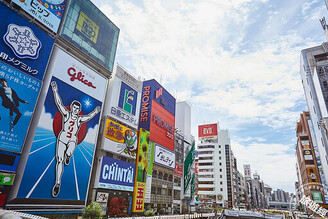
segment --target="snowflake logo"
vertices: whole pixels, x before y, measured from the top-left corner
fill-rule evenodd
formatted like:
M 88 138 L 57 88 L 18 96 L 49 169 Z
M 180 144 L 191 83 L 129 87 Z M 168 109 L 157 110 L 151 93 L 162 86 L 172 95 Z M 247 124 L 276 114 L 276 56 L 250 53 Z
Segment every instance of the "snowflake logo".
M 20 26 L 13 24 L 9 24 L 8 27 L 7 32 L 3 37 L 4 41 L 12 50 L 16 56 L 20 58 L 24 58 L 37 59 L 42 45 L 41 41 L 35 36 L 33 31 L 28 27 L 24 26 Z

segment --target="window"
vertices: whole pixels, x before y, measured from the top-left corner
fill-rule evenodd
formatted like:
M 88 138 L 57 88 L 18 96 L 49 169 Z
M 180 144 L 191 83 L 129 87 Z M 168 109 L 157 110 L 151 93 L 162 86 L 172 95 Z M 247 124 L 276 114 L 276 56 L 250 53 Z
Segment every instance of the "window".
M 167 180 L 168 179 L 168 175 L 169 174 L 165 173 L 164 174 L 163 180 Z
M 220 175 L 220 178 L 222 178 L 222 175 Z
M 220 191 L 223 191 L 223 188 L 220 188 Z
M 221 160 L 221 156 L 220 155 L 219 160 Z
M 151 194 L 156 194 L 156 187 L 151 187 Z
M 163 175 L 162 171 L 161 173 L 160 171 L 158 174 L 158 179 L 162 179 Z
M 222 172 L 222 169 L 220 169 L 220 172 Z
M 221 151 L 219 151 L 219 154 L 221 154 Z
M 224 184 L 222 183 L 224 182 L 220 181 L 220 185 Z
M 173 179 L 173 175 L 170 174 L 169 177 L 169 181 L 171 181 L 171 183 Z
M 155 170 L 153 170 L 153 174 L 152 174 L 154 178 L 157 178 L 157 171 Z
M 222 164 L 220 161 L 219 165 L 221 166 Z
M 167 194 L 165 193 L 167 193 L 166 189 L 162 189 L 162 195 L 166 196 Z
M 161 188 L 159 187 L 157 187 L 157 195 L 161 195 Z
M 172 196 L 172 190 L 170 189 L 168 189 L 168 196 Z

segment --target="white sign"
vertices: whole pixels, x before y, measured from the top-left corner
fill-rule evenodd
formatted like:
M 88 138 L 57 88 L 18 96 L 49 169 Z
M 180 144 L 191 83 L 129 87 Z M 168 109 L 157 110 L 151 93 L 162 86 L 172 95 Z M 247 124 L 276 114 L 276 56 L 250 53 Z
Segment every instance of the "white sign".
M 165 166 L 170 168 L 175 169 L 175 154 L 174 152 L 167 149 L 163 147 L 158 144 L 155 143 L 154 161 L 154 162 Z
M 96 202 L 106 202 L 107 204 L 109 195 L 108 193 L 101 192 L 97 192 Z
M 55 47 L 53 54 L 53 63 L 51 64 L 55 66 L 53 75 L 59 78 L 66 83 L 86 93 L 99 101 L 103 101 L 105 95 L 105 91 L 107 80 L 98 74 L 94 71 L 63 51 Z

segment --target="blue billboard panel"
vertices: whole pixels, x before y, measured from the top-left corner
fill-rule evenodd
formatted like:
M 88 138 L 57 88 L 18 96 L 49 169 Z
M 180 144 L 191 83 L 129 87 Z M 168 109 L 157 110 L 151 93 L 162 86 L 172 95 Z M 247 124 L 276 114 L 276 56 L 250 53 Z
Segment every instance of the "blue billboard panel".
M 51 30 L 57 33 L 62 16 L 63 15 L 66 3 L 66 0 L 11 0 L 18 5 L 25 11 L 40 22 L 45 26 Z
M 138 92 L 132 88 L 122 81 L 121 83 L 121 87 L 120 91 L 118 107 L 119 107 L 129 113 L 135 115 L 137 103 Z
M 122 161 L 104 156 L 103 155 L 102 160 L 101 170 L 100 174 L 98 187 L 101 188 L 126 191 L 133 191 L 134 186 L 135 168 L 135 164 Z
M 19 15 L 2 3 L 0 1 L 0 12 L 1 16 L 0 23 L 0 61 L 1 61 L 11 66 L 24 73 L 41 80 L 43 79 L 44 74 L 54 41 L 55 40 L 24 18 Z
M 152 101 L 155 101 L 163 108 L 174 116 L 175 116 L 175 111 L 176 101 L 174 97 L 159 84 L 156 80 L 152 79 L 153 80 L 144 81 L 143 84 L 141 103 L 139 122 L 139 128 L 142 128 L 146 130 L 150 130 L 151 120 Z
M 0 112 L 0 149 L 15 152 L 21 152 L 22 148 L 34 109 L 41 85 L 40 81 L 13 68 L 1 62 L 0 63 L 0 101 L 1 99 Z
M 106 84 L 106 80 L 95 72 L 61 50 L 55 47 L 52 61 L 53 65 L 50 70 L 52 76 L 35 135 L 33 141 L 17 197 L 22 198 L 46 199 L 85 200 L 87 192 L 97 134 L 99 125 L 100 113 L 105 92 Z M 75 80 L 76 71 L 85 80 Z
M 119 33 L 119 28 L 106 17 L 91 1 L 87 0 L 82 1 L 78 0 L 71 0 L 69 4 L 67 12 L 60 35 L 71 42 L 80 49 L 99 63 L 112 72 L 116 51 Z

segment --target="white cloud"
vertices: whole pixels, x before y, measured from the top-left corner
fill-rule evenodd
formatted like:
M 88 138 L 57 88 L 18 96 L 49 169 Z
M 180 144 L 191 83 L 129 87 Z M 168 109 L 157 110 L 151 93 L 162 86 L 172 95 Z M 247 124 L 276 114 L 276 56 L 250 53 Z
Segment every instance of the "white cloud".
M 31 117 L 33 113 L 32 111 L 25 111 L 23 115 L 29 117 Z
M 50 113 L 46 113 L 45 111 L 45 107 L 43 106 L 41 114 L 39 121 L 38 126 L 45 129 L 53 131 L 52 130 L 53 119 Z

